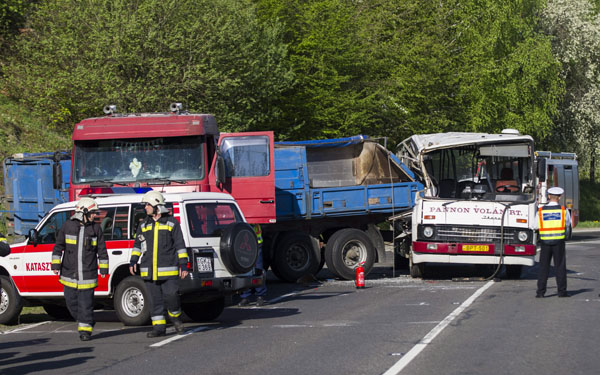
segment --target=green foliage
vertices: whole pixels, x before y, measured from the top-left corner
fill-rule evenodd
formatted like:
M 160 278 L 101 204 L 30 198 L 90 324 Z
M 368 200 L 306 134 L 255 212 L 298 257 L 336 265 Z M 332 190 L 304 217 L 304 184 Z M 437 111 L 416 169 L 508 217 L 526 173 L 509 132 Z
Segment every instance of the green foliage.
M 104 104 L 115 104 L 120 112 L 165 111 L 171 101 L 184 102 L 189 110 L 216 114 L 221 130 L 238 131 L 268 128 L 277 121 L 281 111 L 277 105 L 282 91 L 288 87 L 293 77 L 286 65 L 286 46 L 280 42 L 281 29 L 277 22 L 259 23 L 250 1 L 230 0 L 209 1 L 141 0 L 133 2 L 126 0 L 52 0 L 43 3 L 30 19 L 32 31 L 20 37 L 16 45 L 17 55 L 9 60 L 4 72 L 7 78 L 3 83 L 10 96 L 19 99 L 45 116 L 59 129 L 69 132 L 77 120 L 99 114 Z
M 600 198 L 598 195 L 598 191 L 600 191 L 600 183 L 592 183 L 588 180 L 580 180 L 580 221 L 596 221 L 600 220 Z
M 297 84 L 286 96 L 286 129 L 277 129 L 285 137 L 297 138 L 342 136 L 365 132 L 371 135 L 387 135 L 395 143 L 414 133 L 454 131 L 475 131 L 496 132 L 511 126 L 539 138 L 545 138 L 551 131 L 557 107 L 564 90 L 559 74 L 560 66 L 553 57 L 549 38 L 537 32 L 537 18 L 542 2 L 538 0 L 518 0 L 507 2 L 468 0 L 435 2 L 420 0 L 399 2 L 387 0 L 353 1 L 333 0 L 307 1 L 297 0 L 258 0 L 260 16 L 264 19 L 279 18 L 286 26 L 285 38 L 290 45 L 290 60 L 297 78 Z
M 35 116 L 25 108 L 14 101 L 4 96 L 0 95 L 0 140 L 0 158 L 3 159 L 15 153 L 34 152 L 50 152 L 60 150 L 66 150 L 71 148 L 71 143 L 70 136 L 64 136 L 48 128 L 43 120 Z

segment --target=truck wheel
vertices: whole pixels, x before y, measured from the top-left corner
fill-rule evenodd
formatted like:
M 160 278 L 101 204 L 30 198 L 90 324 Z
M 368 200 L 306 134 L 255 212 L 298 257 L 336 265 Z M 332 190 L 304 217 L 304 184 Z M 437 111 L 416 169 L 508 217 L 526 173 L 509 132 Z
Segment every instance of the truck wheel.
M 148 324 L 150 320 L 150 304 L 149 293 L 146 288 L 142 279 L 137 276 L 129 276 L 120 282 L 116 288 L 114 298 L 114 305 L 116 313 L 119 319 L 124 325 L 131 326 L 139 326 Z
M 57 320 L 65 320 L 72 321 L 74 320 L 66 306 L 55 304 L 43 304 L 43 308 L 48 315 Z
M 519 279 L 521 276 L 522 269 L 522 265 L 505 265 L 505 269 L 506 277 L 510 279 Z
M 308 234 L 301 232 L 292 232 L 286 234 L 279 243 L 275 252 L 273 265 L 271 265 L 274 270 L 276 269 L 275 275 L 288 282 L 295 282 L 300 278 L 309 274 L 316 275 L 321 258 L 317 242 L 313 237 Z
M 412 262 L 412 254 L 409 259 L 409 262 L 410 274 L 412 278 L 423 278 L 425 274 L 425 263 L 420 263 L 416 264 Z
M 360 230 L 352 228 L 347 228 L 337 231 L 332 235 L 327 243 L 325 253 L 327 266 L 335 275 L 343 279 L 350 280 L 355 279 L 355 270 L 359 264 L 364 262 L 364 269 L 365 277 L 371 270 L 375 260 L 376 252 L 374 246 L 366 233 Z
M 255 232 L 249 224 L 245 223 L 233 223 L 224 228 L 220 241 L 220 254 L 225 267 L 233 274 L 244 274 L 254 269 L 258 255 L 258 246 Z
M 17 323 L 20 314 L 23 306 L 21 297 L 8 276 L 0 276 L 0 324 L 6 324 L 8 325 Z
M 194 303 L 182 303 L 182 309 L 189 318 L 196 322 L 207 322 L 212 321 L 219 317 L 223 311 L 225 307 L 225 301 L 224 296 L 215 300 L 206 302 Z

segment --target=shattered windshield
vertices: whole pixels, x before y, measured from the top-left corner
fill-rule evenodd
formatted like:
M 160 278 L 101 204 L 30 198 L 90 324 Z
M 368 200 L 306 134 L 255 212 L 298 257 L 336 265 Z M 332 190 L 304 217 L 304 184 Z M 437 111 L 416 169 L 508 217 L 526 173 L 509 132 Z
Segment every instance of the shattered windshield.
M 76 141 L 75 145 L 73 165 L 73 183 L 107 182 L 111 183 L 160 180 L 165 182 L 203 179 L 205 171 L 204 145 L 205 141 L 203 136 L 192 136 L 188 137 L 170 137 L 104 140 Z
M 500 144 L 468 145 L 459 147 L 436 150 L 423 155 L 423 161 L 431 189 L 429 195 L 444 198 L 496 200 L 506 200 L 510 201 L 530 199 L 534 191 L 532 161 L 532 145 L 527 143 L 519 143 L 515 144 Z

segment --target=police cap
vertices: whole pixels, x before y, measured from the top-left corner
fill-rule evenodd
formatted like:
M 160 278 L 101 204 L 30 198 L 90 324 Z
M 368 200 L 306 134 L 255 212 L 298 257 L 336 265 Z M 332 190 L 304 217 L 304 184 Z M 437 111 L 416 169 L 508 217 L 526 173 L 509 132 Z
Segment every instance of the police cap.
M 560 187 L 553 187 L 549 189 L 548 189 L 547 193 L 550 195 L 555 195 L 559 196 L 563 194 L 564 193 L 564 189 Z

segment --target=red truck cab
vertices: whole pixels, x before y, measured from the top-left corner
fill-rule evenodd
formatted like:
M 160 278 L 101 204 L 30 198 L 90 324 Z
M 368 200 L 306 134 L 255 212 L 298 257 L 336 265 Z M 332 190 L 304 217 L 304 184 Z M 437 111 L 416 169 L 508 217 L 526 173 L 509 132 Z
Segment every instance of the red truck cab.
M 162 192 L 222 192 L 230 194 L 237 200 L 249 223 L 267 223 L 275 221 L 275 196 L 273 146 L 273 132 L 257 132 L 220 134 L 214 115 L 183 112 L 176 106 L 172 105 L 171 112 L 159 113 L 117 114 L 113 107 L 104 111 L 108 116 L 85 119 L 75 125 L 73 133 L 73 147 L 71 181 L 68 199 L 77 201 L 82 193 L 100 195 L 110 190 L 116 193 L 132 189 L 149 187 Z M 221 152 L 230 154 L 228 159 L 236 162 L 226 165 L 219 156 Z

